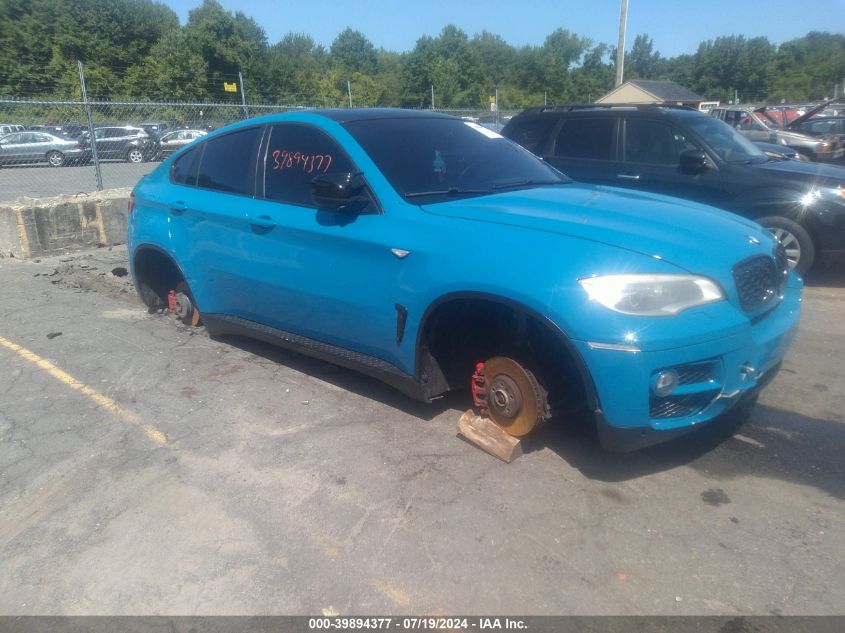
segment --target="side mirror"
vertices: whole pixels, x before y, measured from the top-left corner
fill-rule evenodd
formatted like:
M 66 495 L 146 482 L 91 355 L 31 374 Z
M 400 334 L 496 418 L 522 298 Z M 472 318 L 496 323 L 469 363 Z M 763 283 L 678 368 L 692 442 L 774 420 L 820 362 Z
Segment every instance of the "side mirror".
M 694 174 L 700 173 L 706 169 L 708 165 L 707 160 L 707 155 L 702 150 L 685 150 L 680 155 L 680 168 L 683 173 Z
M 311 197 L 318 208 L 329 209 L 346 212 L 356 212 L 366 204 L 369 200 L 366 190 L 366 186 L 360 172 L 356 173 L 340 173 L 319 175 L 311 180 Z

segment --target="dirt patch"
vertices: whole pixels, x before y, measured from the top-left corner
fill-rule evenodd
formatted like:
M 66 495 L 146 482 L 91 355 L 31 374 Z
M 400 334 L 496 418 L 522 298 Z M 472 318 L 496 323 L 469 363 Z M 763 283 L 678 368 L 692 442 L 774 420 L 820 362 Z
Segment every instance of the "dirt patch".
M 39 270 L 35 275 L 54 285 L 83 292 L 95 292 L 113 297 L 125 302 L 137 305 L 141 303 L 128 272 L 127 252 L 125 247 L 108 247 L 85 253 L 63 256 L 56 256 L 33 261 Z

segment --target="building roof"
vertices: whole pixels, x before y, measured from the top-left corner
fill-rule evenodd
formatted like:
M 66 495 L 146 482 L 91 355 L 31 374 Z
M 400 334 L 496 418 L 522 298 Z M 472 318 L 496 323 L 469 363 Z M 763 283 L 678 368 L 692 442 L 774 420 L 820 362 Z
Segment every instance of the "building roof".
M 630 90 L 631 87 L 635 88 L 653 98 L 658 103 L 664 102 L 675 103 L 702 102 L 704 98 L 688 89 L 672 81 L 635 79 L 624 83 L 599 99 L 598 102 L 611 102 L 614 94 L 625 89 Z

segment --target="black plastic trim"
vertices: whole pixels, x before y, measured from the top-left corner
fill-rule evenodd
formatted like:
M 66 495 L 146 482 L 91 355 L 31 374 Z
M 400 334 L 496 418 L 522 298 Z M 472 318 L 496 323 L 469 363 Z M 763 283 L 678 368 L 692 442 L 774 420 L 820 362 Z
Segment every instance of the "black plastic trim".
M 405 328 L 407 319 L 408 311 L 406 307 L 400 304 L 395 304 L 395 308 L 397 313 L 396 336 L 396 341 L 397 345 L 401 344 L 404 337 Z
M 424 401 L 429 400 L 418 381 L 395 366 L 382 359 L 245 319 L 231 315 L 203 313 L 202 317 L 210 336 L 238 335 L 256 339 L 348 368 L 355 370 L 380 380 L 413 398 Z

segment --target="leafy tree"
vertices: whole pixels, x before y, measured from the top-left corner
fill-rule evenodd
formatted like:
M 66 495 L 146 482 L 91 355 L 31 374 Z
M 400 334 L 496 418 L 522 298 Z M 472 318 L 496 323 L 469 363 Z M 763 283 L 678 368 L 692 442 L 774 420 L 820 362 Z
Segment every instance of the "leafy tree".
M 374 75 L 377 65 L 377 54 L 373 45 L 361 32 L 347 28 L 336 37 L 331 46 L 330 51 L 332 62 L 340 72 L 349 75 L 356 72 Z
M 240 13 L 233 15 L 225 10 L 217 0 L 203 0 L 202 5 L 190 12 L 185 31 L 190 47 L 199 53 L 207 65 L 209 73 L 207 84 L 208 94 L 215 98 L 232 99 L 224 90 L 223 83 L 237 81 L 239 70 L 250 80 L 251 96 L 264 97 L 266 92 L 267 42 L 263 29 L 252 19 Z
M 302 104 L 317 103 L 319 94 L 318 79 L 327 65 L 327 55 L 322 46 L 317 45 L 311 37 L 305 34 L 289 33 L 282 40 L 270 48 L 268 56 L 270 98 L 281 104 Z
M 636 35 L 631 51 L 627 56 L 627 61 L 625 67 L 627 78 L 654 79 L 658 78 L 661 68 L 661 58 L 660 54 L 654 51 L 654 47 L 653 40 L 645 34 Z

